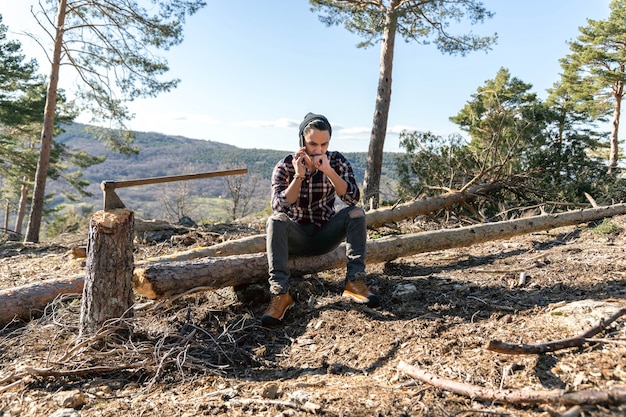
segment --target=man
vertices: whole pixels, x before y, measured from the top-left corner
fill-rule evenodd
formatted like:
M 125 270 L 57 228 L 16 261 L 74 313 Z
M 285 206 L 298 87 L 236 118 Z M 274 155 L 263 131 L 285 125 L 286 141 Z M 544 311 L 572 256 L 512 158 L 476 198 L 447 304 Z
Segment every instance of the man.
M 379 297 L 370 291 L 364 281 L 365 275 L 366 239 L 367 238 L 365 212 L 358 205 L 360 193 L 350 164 L 340 152 L 328 151 L 332 128 L 326 117 L 319 114 L 307 113 L 299 128 L 300 148 L 292 155 L 288 155 L 275 166 L 272 177 L 271 205 L 274 212 L 267 222 L 267 251 L 271 300 L 269 307 L 260 320 L 263 325 L 269 327 L 280 325 L 286 312 L 295 303 L 289 292 L 289 276 L 288 259 L 290 255 L 307 256 L 321 255 L 333 251 L 345 238 L 347 260 L 346 283 L 343 295 L 371 307 L 377 307 L 380 303 Z M 348 206 L 339 211 L 335 212 L 335 200 L 337 196 Z

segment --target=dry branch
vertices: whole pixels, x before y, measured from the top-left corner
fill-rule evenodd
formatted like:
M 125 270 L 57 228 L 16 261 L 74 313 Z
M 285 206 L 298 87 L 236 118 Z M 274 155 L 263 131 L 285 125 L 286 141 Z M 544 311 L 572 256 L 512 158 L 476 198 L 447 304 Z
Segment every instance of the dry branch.
M 626 386 L 620 386 L 605 390 L 585 390 L 581 391 L 516 389 L 500 390 L 490 389 L 471 384 L 463 383 L 448 379 L 442 378 L 401 361 L 398 366 L 398 370 L 410 376 L 423 382 L 442 389 L 480 401 L 496 401 L 511 404 L 526 404 L 555 403 L 567 405 L 581 405 L 585 404 L 596 405 L 611 405 L 626 402 Z
M 620 317 L 626 314 L 626 308 L 622 308 L 605 320 L 601 320 L 599 324 L 579 335 L 572 338 L 541 344 L 532 345 L 524 344 L 513 344 L 507 343 L 497 340 L 490 341 L 487 347 L 488 350 L 499 353 L 510 354 L 541 354 L 574 347 L 579 347 L 589 341 L 589 339 L 598 334 Z

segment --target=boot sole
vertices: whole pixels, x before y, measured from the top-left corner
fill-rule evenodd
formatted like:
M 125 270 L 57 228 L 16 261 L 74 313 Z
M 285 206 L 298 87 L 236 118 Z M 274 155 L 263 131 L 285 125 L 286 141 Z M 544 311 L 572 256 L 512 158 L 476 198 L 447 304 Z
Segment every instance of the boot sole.
M 370 297 L 366 298 L 360 295 L 353 293 L 349 291 L 344 291 L 342 296 L 350 298 L 353 301 L 360 304 L 364 304 L 370 307 L 374 308 L 380 306 L 380 301 L 379 297 L 375 295 L 371 295 Z

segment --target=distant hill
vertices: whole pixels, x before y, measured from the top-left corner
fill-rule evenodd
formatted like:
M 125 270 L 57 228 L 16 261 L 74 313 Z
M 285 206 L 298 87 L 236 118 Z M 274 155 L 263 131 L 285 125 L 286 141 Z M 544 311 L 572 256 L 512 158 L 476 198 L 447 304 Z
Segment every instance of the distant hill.
M 273 168 L 279 159 L 285 156 L 285 151 L 262 149 L 243 149 L 227 144 L 206 140 L 202 140 L 151 132 L 135 132 L 136 139 L 134 145 L 140 149 L 139 155 L 127 156 L 111 151 L 85 131 L 86 125 L 75 124 L 64 127 L 65 131 L 54 139 L 74 150 L 86 150 L 90 155 L 106 155 L 106 162 L 83 170 L 83 176 L 91 183 L 87 189 L 94 196 L 80 200 L 81 205 L 93 206 L 96 211 L 102 208 L 102 192 L 99 184 L 104 180 L 123 180 L 195 173 L 238 168 L 247 168 L 248 172 L 245 182 L 254 182 L 253 210 L 261 210 L 266 206 L 270 191 L 270 176 Z M 121 188 L 116 191 L 126 206 L 136 211 L 144 218 L 163 218 L 164 198 L 168 197 L 171 202 L 184 193 L 189 199 L 210 199 L 229 198 L 227 183 L 223 177 L 217 177 L 182 182 Z M 362 184 L 366 163 L 366 153 L 355 153 L 345 152 L 344 154 L 351 162 L 358 181 Z M 389 154 L 384 156 L 383 177 L 392 180 L 395 176 L 395 154 Z M 49 191 L 59 186 L 50 182 Z M 59 198 L 56 203 L 62 202 Z

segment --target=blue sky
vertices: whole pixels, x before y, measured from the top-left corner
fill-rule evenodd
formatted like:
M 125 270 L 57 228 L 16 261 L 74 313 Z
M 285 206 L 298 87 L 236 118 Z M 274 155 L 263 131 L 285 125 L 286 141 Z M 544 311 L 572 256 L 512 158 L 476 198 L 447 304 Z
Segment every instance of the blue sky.
M 176 91 L 130 104 L 136 118 L 128 126 L 137 131 L 152 131 L 226 143 L 240 147 L 294 151 L 297 146 L 297 125 L 308 111 L 326 114 L 333 125 L 332 150 L 366 152 L 368 147 L 378 79 L 380 50 L 378 45 L 367 49 L 355 48 L 360 38 L 339 27 L 328 28 L 320 22 L 306 0 L 241 0 L 219 1 L 207 0 L 207 6 L 186 21 L 184 43 L 162 54 L 170 64 L 170 76 L 182 79 Z M 435 47 L 406 43 L 400 38 L 396 39 L 391 105 L 385 151 L 399 151 L 398 134 L 402 129 L 429 131 L 443 135 L 459 131 L 448 119 L 457 114 L 477 88 L 494 77 L 501 66 L 509 69 L 512 75 L 531 85 L 541 98 L 545 98 L 545 90 L 560 78 L 559 60 L 569 52 L 567 41 L 575 39 L 588 19 L 607 19 L 611 0 L 484 0 L 483 4 L 496 15 L 481 25 L 471 26 L 472 32 L 483 35 L 498 33 L 499 41 L 490 52 L 474 52 L 464 57 L 442 55 Z M 29 10 L 34 0 L 0 0 L 0 13 L 10 32 L 9 36 L 22 41 L 26 55 L 40 59 L 41 72 L 45 74 L 49 69 L 40 51 L 29 39 L 18 34 L 24 30 L 40 33 Z M 60 75 L 61 85 L 70 92 L 76 76 L 65 68 Z

